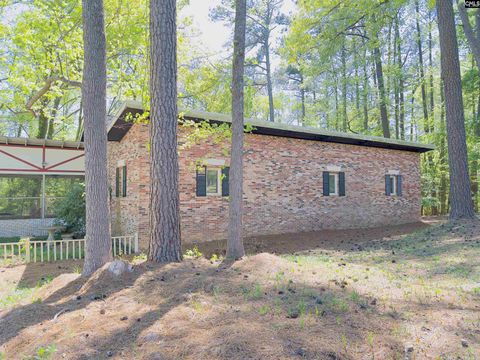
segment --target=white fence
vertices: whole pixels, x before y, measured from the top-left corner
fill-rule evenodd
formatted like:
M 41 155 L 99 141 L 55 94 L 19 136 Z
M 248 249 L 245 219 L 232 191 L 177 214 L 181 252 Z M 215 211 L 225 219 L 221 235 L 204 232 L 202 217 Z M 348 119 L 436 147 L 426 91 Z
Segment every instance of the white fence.
M 74 259 L 83 259 L 85 250 L 85 239 L 74 239 L 52 240 L 32 241 L 28 239 L 23 239 L 18 242 L 0 243 L 0 261 L 18 263 L 27 262 L 45 262 Z M 112 237 L 112 253 L 114 257 L 124 255 L 130 255 L 138 252 L 138 235 Z

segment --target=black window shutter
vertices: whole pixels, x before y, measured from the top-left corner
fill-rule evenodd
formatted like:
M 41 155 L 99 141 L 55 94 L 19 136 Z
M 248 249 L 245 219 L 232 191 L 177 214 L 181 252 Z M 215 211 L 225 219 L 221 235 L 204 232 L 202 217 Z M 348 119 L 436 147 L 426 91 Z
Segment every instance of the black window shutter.
M 323 195 L 325 196 L 329 196 L 329 172 L 323 172 Z
M 390 196 L 391 194 L 391 190 L 390 175 L 385 175 L 385 195 Z
M 398 196 L 402 196 L 402 177 L 403 176 L 399 175 L 396 177 L 397 183 L 397 194 Z
M 123 166 L 122 171 L 122 196 L 125 197 L 127 196 L 127 167 L 125 166 Z
M 345 173 L 343 172 L 339 172 L 339 196 L 345 196 Z
M 118 197 L 119 197 L 120 186 L 119 181 L 120 183 L 120 176 L 119 169 L 117 166 L 116 170 L 115 187 L 115 196 Z
M 204 166 L 202 167 L 197 167 L 196 174 L 196 196 L 206 196 L 206 167 Z
M 229 196 L 229 167 L 225 167 L 223 168 L 222 169 L 222 196 Z

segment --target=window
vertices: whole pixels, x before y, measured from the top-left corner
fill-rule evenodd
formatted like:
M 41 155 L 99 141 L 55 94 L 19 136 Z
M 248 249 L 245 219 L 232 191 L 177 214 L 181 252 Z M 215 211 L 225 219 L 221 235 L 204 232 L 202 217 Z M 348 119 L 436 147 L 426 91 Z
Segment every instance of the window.
M 118 197 L 126 197 L 127 195 L 127 170 L 126 166 L 116 167 L 116 187 L 115 196 Z
M 62 200 L 73 187 L 78 185 L 84 182 L 84 176 L 74 176 L 52 175 L 45 175 L 45 217 L 54 217 L 55 214 L 56 204 Z
M 402 179 L 401 175 L 386 174 L 385 179 L 385 194 L 388 196 L 401 196 L 402 194 Z
M 42 217 L 42 181 L 42 175 L 2 175 L 0 178 L 0 219 L 40 218 Z
M 206 188 L 207 195 L 219 195 L 219 185 L 221 177 L 221 173 L 220 169 L 207 169 Z
M 54 175 L 0 175 L 0 219 L 45 218 L 52 218 L 55 214 L 55 205 L 64 198 L 73 186 L 84 182 L 84 176 Z
M 329 195 L 338 195 L 338 173 L 329 173 Z
M 345 196 L 345 172 L 323 172 L 323 196 Z
M 224 168 L 202 166 L 197 168 L 196 175 L 196 195 L 200 197 L 207 196 L 229 196 L 229 167 L 222 167 Z

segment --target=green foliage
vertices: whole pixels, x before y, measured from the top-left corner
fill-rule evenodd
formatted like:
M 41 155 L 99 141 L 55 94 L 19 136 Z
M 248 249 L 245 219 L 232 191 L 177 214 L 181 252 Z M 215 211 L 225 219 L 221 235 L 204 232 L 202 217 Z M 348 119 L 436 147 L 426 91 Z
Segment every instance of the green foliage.
M 200 251 L 196 245 L 191 249 L 188 249 L 185 251 L 184 258 L 199 258 L 203 256 L 203 255 Z
M 64 225 L 68 232 L 74 232 L 80 234 L 85 234 L 85 189 L 84 184 L 75 184 L 70 190 L 70 192 L 56 204 L 56 215 L 58 223 Z
M 41 347 L 38 349 L 36 354 L 33 358 L 33 360 L 47 360 L 52 358 L 57 350 L 56 346 L 53 344 L 45 347 Z
M 53 277 L 49 276 L 45 276 L 42 281 L 37 282 L 36 287 L 26 287 L 20 286 L 14 289 L 6 295 L 0 298 L 0 309 L 8 308 L 17 306 L 20 302 L 25 300 L 29 298 L 34 294 L 36 290 L 49 283 L 52 281 Z

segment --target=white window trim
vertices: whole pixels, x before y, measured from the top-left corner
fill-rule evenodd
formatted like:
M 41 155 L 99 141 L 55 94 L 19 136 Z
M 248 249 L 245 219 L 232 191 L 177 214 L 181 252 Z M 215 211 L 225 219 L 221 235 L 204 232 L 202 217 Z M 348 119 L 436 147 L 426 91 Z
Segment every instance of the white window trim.
M 400 175 L 400 171 L 398 170 L 388 170 L 387 173 L 387 175 Z
M 335 173 L 337 173 L 342 171 L 342 167 L 337 165 L 328 165 L 325 167 L 325 171 Z
M 212 159 L 207 159 L 205 160 L 205 164 L 208 168 L 208 166 L 216 167 L 221 166 L 219 167 L 225 166 L 225 160 L 223 159 L 216 159 L 210 158 Z
M 205 175 L 206 177 L 205 181 L 209 181 L 207 180 L 208 176 L 208 171 L 216 171 L 217 173 L 217 191 L 216 193 L 208 192 L 208 184 L 206 184 L 206 195 L 209 196 L 221 196 L 222 192 L 222 178 L 221 180 L 222 174 L 222 168 L 212 167 L 207 166 Z
M 339 196 L 339 172 L 329 172 L 329 176 L 333 175 L 335 180 L 334 181 L 335 187 L 335 191 L 334 193 L 330 193 L 330 188 L 329 191 L 329 196 Z M 329 185 L 330 183 L 330 177 L 329 179 Z

